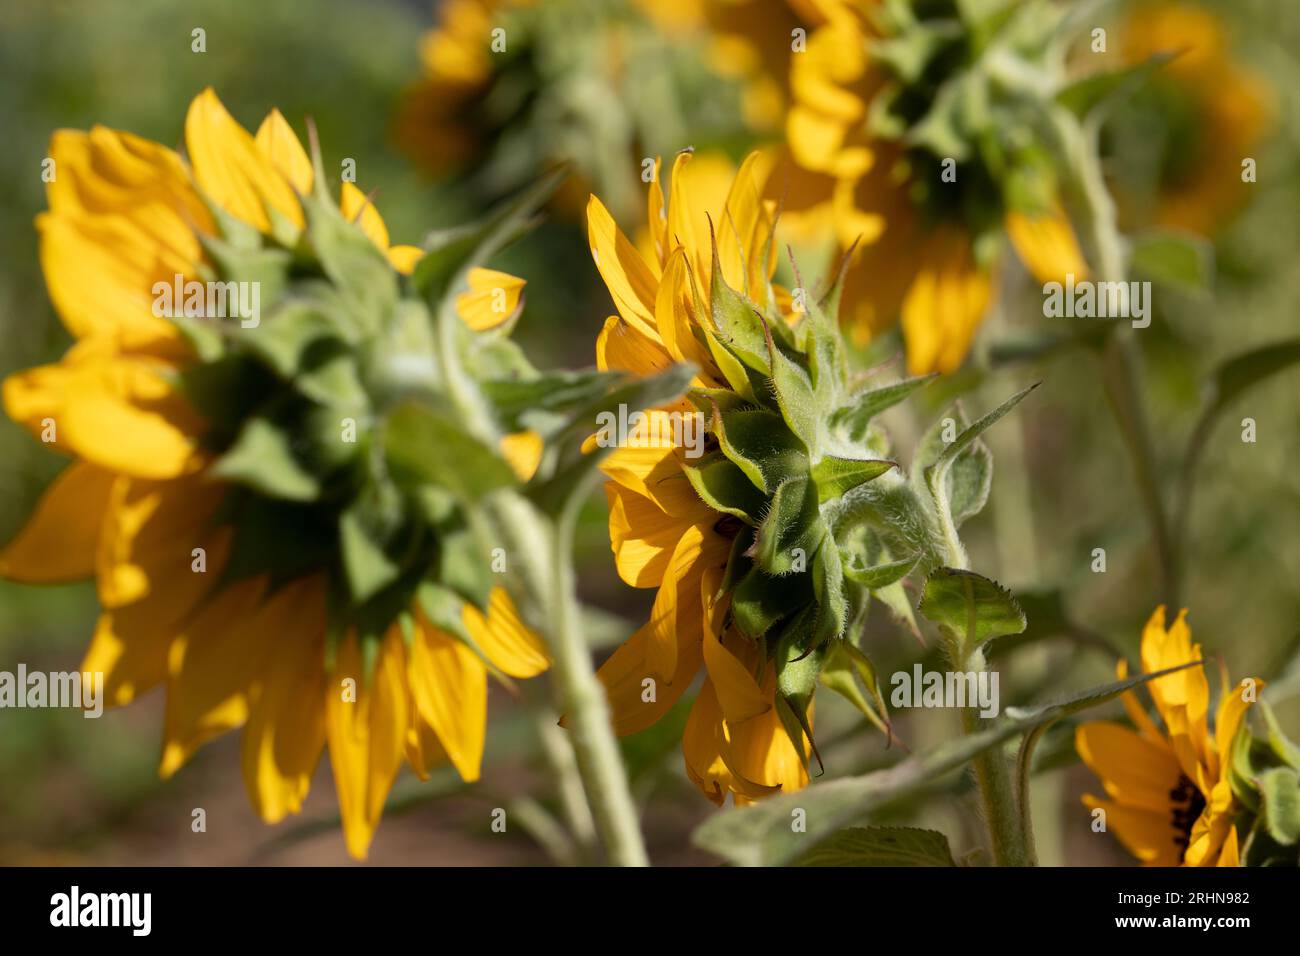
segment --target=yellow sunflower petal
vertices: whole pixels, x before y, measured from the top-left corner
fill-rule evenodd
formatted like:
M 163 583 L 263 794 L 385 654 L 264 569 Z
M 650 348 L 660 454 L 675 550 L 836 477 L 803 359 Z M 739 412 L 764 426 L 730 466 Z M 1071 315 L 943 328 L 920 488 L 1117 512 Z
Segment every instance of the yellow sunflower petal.
M 416 712 L 435 732 L 445 752 L 464 781 L 473 782 L 479 779 L 485 738 L 487 698 L 486 668 L 474 651 L 463 642 L 423 621 L 418 621 L 409 653 L 408 677 Z
M 540 463 L 544 448 L 544 442 L 539 434 L 531 429 L 504 435 L 500 442 L 500 451 L 520 481 L 525 482 L 531 479 Z
M 75 346 L 61 362 L 16 373 L 4 381 L 4 404 L 10 416 L 38 437 L 54 437 L 48 444 L 109 470 L 144 478 L 173 478 L 198 469 L 203 461 L 195 440 L 202 428 L 197 416 L 163 376 L 165 366 L 147 359 L 106 355 L 95 341 L 87 341 Z
M 475 331 L 484 331 L 502 324 L 514 316 L 519 308 L 526 280 L 495 270 L 476 267 L 470 270 L 467 276 L 468 290 L 457 297 L 456 306 L 458 313 L 468 326 Z
M 621 315 L 640 331 L 655 339 L 653 311 L 657 284 L 657 278 L 635 247 L 619 229 L 603 204 L 593 194 L 587 206 L 588 232 L 589 242 L 595 263 Z
M 390 262 L 397 271 L 404 275 L 410 275 L 425 254 L 425 250 L 417 246 L 399 244 L 388 247 L 387 254 Z
M 168 661 L 169 677 L 164 729 L 164 749 L 158 773 L 165 778 L 175 773 L 203 743 L 246 722 L 249 697 L 265 649 L 281 637 L 281 629 L 292 623 L 269 607 L 262 606 L 266 590 L 265 580 L 248 579 L 235 583 L 205 604 L 170 644 Z
M 365 859 L 385 801 L 406 752 L 410 717 L 410 705 L 401 635 L 395 630 L 383 639 L 368 687 L 365 682 L 359 641 L 351 634 L 340 644 L 334 672 L 327 682 L 325 694 L 327 738 L 347 850 L 356 859 Z M 345 699 L 344 680 L 354 681 L 355 699 Z
M 545 647 L 540 637 L 523 623 L 504 587 L 496 586 L 491 590 L 486 616 L 470 603 L 464 606 L 462 620 L 475 643 L 495 666 L 509 676 L 522 679 L 534 676 L 546 670 L 550 663 Z
M 683 734 L 682 749 L 687 775 L 701 792 L 720 807 L 733 787 L 733 779 L 722 756 L 719 744 L 723 715 L 711 680 L 707 676 L 700 691 L 691 708 Z
M 269 232 L 272 227 L 268 210 L 273 210 L 300 229 L 304 223 L 301 207 L 289 183 L 245 129 L 232 118 L 210 86 L 193 99 L 186 118 L 185 129 L 186 147 L 196 180 L 206 195 L 232 215 L 263 232 Z
M 597 677 L 605 687 L 615 731 L 621 737 L 644 730 L 662 717 L 677 701 L 690 685 L 702 662 L 700 643 L 683 643 L 676 656 L 677 669 L 667 680 L 653 673 L 647 662 L 646 653 L 651 624 L 647 623 L 624 642 L 598 670 Z
M 267 823 L 277 823 L 288 814 L 300 812 L 325 743 L 325 708 L 320 701 L 324 688 L 325 587 L 321 579 L 313 578 L 287 585 L 278 599 L 286 603 L 286 618 L 293 623 L 282 631 L 269 648 L 255 684 L 249 717 L 241 739 L 241 759 L 245 785 L 254 808 Z
M 94 573 L 94 558 L 110 493 L 115 477 L 112 473 L 85 462 L 73 462 L 56 477 L 39 501 L 33 514 L 17 535 L 0 553 L 0 577 L 31 584 L 59 583 L 88 577 Z
M 314 171 L 311 161 L 296 134 L 278 109 L 272 109 L 260 125 L 255 137 L 256 144 L 300 196 L 311 193 L 314 179 Z
M 1088 279 L 1089 272 L 1070 222 L 1063 212 L 1058 208 L 1045 215 L 1033 217 L 1017 212 L 1011 212 L 1006 215 L 1005 227 L 1018 256 L 1032 275 L 1040 282 L 1065 282 L 1067 276 L 1073 276 L 1076 282 Z
M 1178 786 L 1182 771 L 1173 753 L 1167 748 L 1151 741 L 1118 724 L 1102 721 L 1081 724 L 1076 730 L 1076 747 L 1083 762 L 1099 776 L 1109 796 L 1121 804 L 1155 811 L 1168 810 L 1170 804 L 1169 793 Z

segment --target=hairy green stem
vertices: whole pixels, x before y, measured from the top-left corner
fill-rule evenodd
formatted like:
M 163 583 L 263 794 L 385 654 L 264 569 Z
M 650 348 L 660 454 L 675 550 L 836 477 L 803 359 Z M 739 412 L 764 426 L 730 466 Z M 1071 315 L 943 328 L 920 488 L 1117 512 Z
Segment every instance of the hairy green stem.
M 576 519 L 590 483 L 570 497 L 565 511 L 552 523 L 517 492 L 501 492 L 489 504 L 496 533 L 511 542 L 515 569 L 531 597 L 542 610 L 553 662 L 552 675 L 559 711 L 564 714 L 577 765 L 598 832 L 610 862 L 620 866 L 648 866 L 648 859 L 639 825 L 639 818 L 613 730 L 604 689 L 596 678 L 583 630 L 571 554 Z

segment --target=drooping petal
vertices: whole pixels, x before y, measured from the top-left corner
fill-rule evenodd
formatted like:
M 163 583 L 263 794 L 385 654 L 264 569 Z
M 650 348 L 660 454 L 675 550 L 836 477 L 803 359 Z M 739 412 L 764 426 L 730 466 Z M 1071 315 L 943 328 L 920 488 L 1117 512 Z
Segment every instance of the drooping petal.
M 500 451 L 520 481 L 525 482 L 531 479 L 540 463 L 544 448 L 543 438 L 536 432 L 531 430 L 524 430 L 503 436 L 500 443 Z
M 364 193 L 351 181 L 343 181 L 340 193 L 340 212 L 346 220 L 356 223 L 365 235 L 382 251 L 388 252 L 389 244 L 389 234 L 385 223 L 369 196 Z
M 702 662 L 702 649 L 699 642 L 685 643 L 679 648 L 676 657 L 676 670 L 665 680 L 652 671 L 647 662 L 647 645 L 651 626 L 648 622 L 626 640 L 598 670 L 597 677 L 605 687 L 615 731 L 621 737 L 644 730 L 660 719 L 678 700 L 690 685 Z
M 462 620 L 474 642 L 497 668 L 509 676 L 524 679 L 537 675 L 549 667 L 550 662 L 542 639 L 521 620 L 506 590 L 499 585 L 491 589 L 486 616 L 469 602 L 464 605 Z
M 617 570 L 623 581 L 634 587 L 652 587 L 661 584 L 676 546 L 691 522 L 675 520 L 668 516 L 651 500 L 612 481 L 604 484 L 610 509 L 609 532 Z
M 1020 212 L 1011 212 L 1006 215 L 1005 227 L 1018 256 L 1032 275 L 1040 282 L 1065 282 L 1070 275 L 1077 281 L 1087 280 L 1089 272 L 1071 225 L 1063 211 L 1058 208 L 1035 218 Z
M 193 410 L 164 377 L 168 367 L 150 359 L 112 355 L 92 339 L 75 346 L 59 363 L 33 368 L 7 377 L 3 387 L 5 407 L 11 418 L 41 438 L 52 428 L 54 439 L 46 443 L 107 470 L 150 479 L 173 478 L 197 470 L 204 460 L 195 442 L 203 427 Z
M 413 702 L 419 717 L 434 730 L 447 756 L 464 781 L 473 782 L 479 778 L 485 738 L 487 697 L 486 668 L 475 652 L 462 641 L 440 630 L 423 620 L 418 619 L 409 652 L 408 676 Z
M 348 852 L 355 858 L 365 859 L 385 801 L 406 752 L 410 722 L 410 704 L 401 634 L 395 628 L 382 641 L 369 685 L 365 683 L 360 642 L 351 634 L 340 645 L 334 669 L 325 690 L 327 739 Z M 343 685 L 350 679 L 355 692 L 354 700 Z
M 272 607 L 262 607 L 266 592 L 265 579 L 244 579 L 214 596 L 188 621 L 170 645 L 168 665 L 169 677 L 164 729 L 164 746 L 159 772 L 165 778 L 175 773 L 203 743 L 244 723 L 248 715 L 249 696 L 266 650 L 290 622 Z
M 683 734 L 682 749 L 687 775 L 701 792 L 715 804 L 721 807 L 732 788 L 733 778 L 724 761 L 719 743 L 722 738 L 721 726 L 723 717 L 714 687 L 707 676 L 699 693 L 693 704 Z
M 115 477 L 112 473 L 88 463 L 78 461 L 71 464 L 56 477 L 39 501 L 31 517 L 11 542 L 0 553 L 0 577 L 30 584 L 58 583 L 86 578 L 94 573 L 94 559 L 106 508 Z
M 250 715 L 241 739 L 241 760 L 245 784 L 252 804 L 264 821 L 272 824 L 301 809 L 325 743 L 325 707 L 320 701 L 325 687 L 325 585 L 321 578 L 309 578 L 287 585 L 272 601 L 284 602 L 285 626 L 268 648 L 251 693 Z

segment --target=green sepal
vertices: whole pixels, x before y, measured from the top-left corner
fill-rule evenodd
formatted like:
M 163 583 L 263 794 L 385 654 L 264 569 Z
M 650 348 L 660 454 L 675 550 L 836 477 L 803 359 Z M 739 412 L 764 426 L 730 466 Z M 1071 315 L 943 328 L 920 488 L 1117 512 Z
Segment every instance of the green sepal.
M 427 482 L 446 487 L 466 501 L 474 501 L 496 489 L 514 485 L 517 479 L 508 463 L 499 454 L 462 429 L 453 416 L 426 404 L 405 402 L 388 416 L 383 428 L 383 446 L 395 478 L 401 482 L 420 483 Z
M 268 419 L 254 416 L 246 421 L 233 446 L 213 464 L 209 471 L 211 475 L 244 485 L 272 498 L 294 501 L 311 501 L 318 497 L 321 489 L 318 479 L 301 464 L 294 453 L 292 440 L 284 430 Z
M 774 577 L 755 567 L 743 576 L 732 592 L 731 613 L 737 626 L 745 636 L 753 640 L 760 640 L 779 622 L 806 607 L 812 596 L 806 577 L 798 576 Z
M 358 329 L 367 334 L 379 333 L 389 319 L 399 297 L 398 275 L 383 253 L 357 225 L 346 220 L 335 204 L 309 195 L 302 202 L 307 224 L 305 235 L 323 270 L 337 289 Z
M 684 463 L 684 471 L 693 488 L 703 501 L 716 511 L 736 516 L 751 526 L 757 526 L 767 505 L 765 496 L 752 483 L 739 467 L 719 451 L 705 456 L 696 463 Z
M 826 533 L 825 525 L 821 521 L 815 487 L 805 478 L 791 478 L 780 484 L 772 498 L 767 513 L 759 525 L 754 545 L 750 553 L 756 564 L 770 574 L 779 575 L 813 566 L 816 551 Z
M 892 727 L 875 668 L 869 658 L 849 640 L 836 640 L 828 645 L 819 678 L 821 683 L 850 702 L 878 729 L 892 740 Z
M 889 460 L 869 459 L 860 460 L 826 456 L 812 466 L 811 475 L 817 488 L 819 503 L 840 497 L 851 490 L 878 477 L 891 469 L 897 467 L 897 463 Z
M 790 433 L 781 417 L 770 411 L 759 409 L 739 409 L 728 412 L 715 408 L 711 425 L 724 454 L 739 467 L 758 489 L 772 494 L 783 481 L 808 475 L 808 460 L 804 444 Z

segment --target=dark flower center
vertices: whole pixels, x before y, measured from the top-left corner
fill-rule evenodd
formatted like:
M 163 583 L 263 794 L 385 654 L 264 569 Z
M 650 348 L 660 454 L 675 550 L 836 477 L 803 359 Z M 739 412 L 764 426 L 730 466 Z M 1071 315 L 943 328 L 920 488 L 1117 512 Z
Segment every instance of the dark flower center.
M 1177 786 L 1168 793 L 1172 802 L 1171 821 L 1174 832 L 1173 843 L 1181 848 L 1180 859 L 1187 851 L 1193 826 L 1202 813 L 1206 805 L 1205 799 L 1193 781 L 1184 774 L 1180 776 Z

